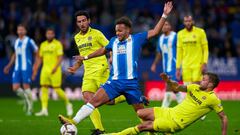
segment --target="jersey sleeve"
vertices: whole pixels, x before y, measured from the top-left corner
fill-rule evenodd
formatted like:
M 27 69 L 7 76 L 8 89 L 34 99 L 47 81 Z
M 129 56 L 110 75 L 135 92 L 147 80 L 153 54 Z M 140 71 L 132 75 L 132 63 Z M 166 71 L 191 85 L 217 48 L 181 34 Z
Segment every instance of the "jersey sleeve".
M 203 63 L 207 63 L 208 61 L 208 57 L 209 53 L 208 48 L 208 42 L 205 31 L 203 29 L 201 32 L 201 43 L 203 51 L 203 61 L 202 59 Z
M 188 92 L 192 91 L 196 89 L 199 89 L 199 85 L 195 84 L 189 84 L 191 85 L 187 85 L 187 92 Z
M 56 51 L 58 56 L 63 55 L 63 46 L 60 41 L 59 43 L 58 41 L 58 45 Z
M 176 64 L 176 68 L 180 68 L 182 63 L 183 51 L 181 37 L 181 33 L 178 33 L 177 36 L 177 51 Z
M 30 41 L 31 47 L 34 52 L 37 52 L 38 51 L 38 47 L 34 41 L 35 40 L 30 39 Z
M 221 103 L 220 99 L 216 98 L 215 99 L 211 101 L 211 106 L 210 104 L 211 109 L 212 109 L 217 113 L 221 112 L 223 109 L 223 107 Z
M 134 42 L 138 42 L 139 45 L 142 46 L 147 42 L 147 32 L 140 32 L 142 33 L 138 33 L 134 35 L 133 36 L 137 39 L 135 40 L 134 41 Z
M 109 41 L 108 45 L 105 46 L 105 49 L 108 51 L 112 51 L 112 47 L 115 40 L 115 38 L 111 38 L 110 43 Z
M 103 35 L 103 33 L 99 31 L 97 34 L 97 39 L 98 43 L 102 46 L 107 46 L 109 42 L 107 38 Z

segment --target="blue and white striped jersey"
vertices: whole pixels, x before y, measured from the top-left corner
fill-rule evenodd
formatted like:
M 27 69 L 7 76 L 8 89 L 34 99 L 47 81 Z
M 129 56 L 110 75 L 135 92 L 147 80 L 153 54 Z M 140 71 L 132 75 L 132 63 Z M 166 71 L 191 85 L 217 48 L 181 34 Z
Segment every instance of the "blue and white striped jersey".
M 21 40 L 18 38 L 15 42 L 14 48 L 16 57 L 15 62 L 15 66 L 14 70 L 17 71 L 24 71 L 31 70 L 32 68 L 33 57 L 33 53 L 37 51 L 38 49 L 38 48 L 34 41 L 30 38 L 26 36 Z
M 126 79 L 134 79 L 138 77 L 137 69 L 138 63 L 138 61 L 140 54 L 142 46 L 146 43 L 147 39 L 147 32 L 142 32 L 144 33 L 139 33 L 131 35 L 125 40 L 123 41 L 119 41 L 117 37 L 113 37 L 110 41 L 108 45 L 105 47 L 108 51 L 112 51 L 112 63 L 111 74 L 110 78 L 113 80 Z
M 167 36 L 163 34 L 159 37 L 159 39 L 157 47 L 157 51 L 162 54 L 162 58 L 163 72 L 167 72 L 167 73 L 171 72 L 175 74 L 176 70 L 176 46 L 177 36 L 176 32 L 173 32 L 173 31 Z

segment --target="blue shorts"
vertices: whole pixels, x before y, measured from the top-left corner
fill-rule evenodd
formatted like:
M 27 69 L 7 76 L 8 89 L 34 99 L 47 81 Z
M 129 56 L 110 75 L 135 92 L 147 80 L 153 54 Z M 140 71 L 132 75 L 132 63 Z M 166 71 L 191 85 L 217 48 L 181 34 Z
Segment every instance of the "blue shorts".
M 12 76 L 12 81 L 13 85 L 15 83 L 23 83 L 30 84 L 31 82 L 31 75 L 32 75 L 31 71 L 25 71 L 17 70 L 19 71 L 14 70 Z
M 176 74 L 176 72 L 174 71 L 170 72 L 165 72 L 170 78 L 171 80 L 176 81 L 177 81 Z
M 124 79 L 120 80 L 109 80 L 104 84 L 100 86 L 105 90 L 105 91 L 110 99 L 111 100 L 121 95 L 124 95 L 128 104 L 134 104 L 143 103 L 143 101 L 141 99 L 142 93 L 139 88 L 138 81 L 137 79 L 132 79 L 130 80 Z

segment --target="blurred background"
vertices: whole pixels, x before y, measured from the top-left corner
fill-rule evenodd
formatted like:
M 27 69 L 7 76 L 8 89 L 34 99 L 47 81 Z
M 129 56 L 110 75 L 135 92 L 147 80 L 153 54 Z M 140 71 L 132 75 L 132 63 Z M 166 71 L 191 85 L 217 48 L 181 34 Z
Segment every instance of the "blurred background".
M 88 10 L 91 14 L 91 26 L 103 32 L 108 39 L 115 35 L 114 28 L 114 20 L 124 15 L 130 17 L 133 22 L 133 32 L 137 32 L 146 31 L 154 26 L 162 14 L 164 0 L 47 0 L 0 0 L 0 87 L 0 96 L 15 96 L 11 89 L 11 72 L 8 76 L 3 73 L 3 68 L 8 62 L 12 53 L 13 44 L 17 37 L 16 32 L 16 27 L 20 22 L 28 26 L 28 36 L 34 39 L 38 46 L 45 38 L 45 28 L 52 27 L 55 29 L 57 38 L 62 42 L 64 50 L 64 59 L 62 66 L 64 73 L 63 82 L 63 86 L 68 95 L 73 99 L 81 99 L 81 84 L 83 72 L 82 66 L 75 75 L 69 75 L 66 71 L 67 67 L 71 66 L 74 62 L 72 56 L 77 55 L 78 51 L 75 47 L 73 37 L 78 31 L 75 24 L 74 12 L 78 10 Z M 209 55 L 208 70 L 217 73 L 220 77 L 222 81 L 216 91 L 219 97 L 223 99 L 240 100 L 240 11 L 240 0 L 178 0 L 174 2 L 174 9 L 169 18 L 175 32 L 183 28 L 183 16 L 187 14 L 191 13 L 195 21 L 195 25 L 205 29 L 209 44 Z M 147 44 L 143 47 L 139 65 L 139 74 L 142 89 L 146 95 L 153 99 L 159 100 L 163 97 L 164 84 L 160 80 L 158 74 L 162 71 L 161 66 L 161 62 L 159 62 L 159 68 L 157 74 L 151 72 L 150 67 L 154 59 L 156 50 L 156 42 L 157 38 L 149 40 Z M 33 83 L 33 94 L 37 95 L 39 87 L 39 76 Z

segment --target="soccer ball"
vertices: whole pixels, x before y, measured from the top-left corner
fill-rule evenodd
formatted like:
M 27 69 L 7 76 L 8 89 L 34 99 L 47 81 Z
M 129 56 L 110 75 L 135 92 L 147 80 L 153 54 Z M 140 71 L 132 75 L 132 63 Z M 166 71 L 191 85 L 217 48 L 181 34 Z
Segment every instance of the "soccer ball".
M 63 125 L 62 126 L 60 129 L 61 135 L 77 135 L 77 129 L 75 125 L 68 123 L 67 123 Z

